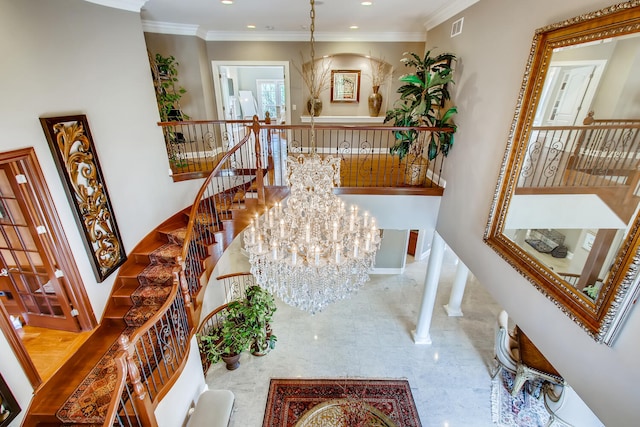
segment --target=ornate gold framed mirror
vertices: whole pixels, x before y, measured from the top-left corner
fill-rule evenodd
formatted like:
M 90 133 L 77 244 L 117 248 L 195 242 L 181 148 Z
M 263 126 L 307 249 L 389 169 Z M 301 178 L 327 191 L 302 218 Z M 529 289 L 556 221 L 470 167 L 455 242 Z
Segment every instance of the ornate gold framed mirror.
M 639 241 L 640 173 L 640 0 L 634 0 L 538 29 L 535 33 L 485 235 L 485 241 L 596 340 L 611 345 L 638 294 Z

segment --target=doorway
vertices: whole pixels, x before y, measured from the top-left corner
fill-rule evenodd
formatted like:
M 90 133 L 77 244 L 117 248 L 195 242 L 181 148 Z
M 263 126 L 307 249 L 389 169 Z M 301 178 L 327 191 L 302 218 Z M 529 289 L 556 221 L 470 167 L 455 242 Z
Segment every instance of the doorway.
M 97 324 L 76 266 L 33 149 L 29 148 L 0 154 L 0 306 L 1 327 L 34 387 L 42 383 L 42 375 L 33 362 L 24 340 L 28 335 L 24 332 L 28 328 L 32 338 L 35 331 L 40 336 L 50 330 L 62 331 L 73 339 L 78 332 L 91 330 Z
M 273 123 L 282 124 L 291 124 L 289 64 L 287 61 L 212 61 L 213 78 L 219 120 L 230 120 L 251 119 L 255 113 L 261 119 L 265 119 L 265 112 L 269 111 Z

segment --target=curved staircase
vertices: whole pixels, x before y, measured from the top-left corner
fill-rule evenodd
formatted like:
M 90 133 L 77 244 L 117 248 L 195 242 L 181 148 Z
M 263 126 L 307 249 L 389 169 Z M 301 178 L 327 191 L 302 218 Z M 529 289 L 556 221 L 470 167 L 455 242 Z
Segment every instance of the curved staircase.
M 174 284 L 174 274 L 179 268 L 189 214 L 189 209 L 185 209 L 163 223 L 150 233 L 137 245 L 121 268 L 117 278 L 101 324 L 73 357 L 36 393 L 24 425 L 43 426 L 103 425 L 106 413 L 114 391 L 115 365 L 114 359 L 121 350 L 119 340 L 121 335 L 130 336 L 154 315 L 167 299 Z M 207 227 L 200 227 L 200 232 L 214 238 L 214 244 L 204 244 L 207 256 L 201 259 L 192 274 L 198 273 L 205 283 L 224 250 L 233 239 L 249 222 L 257 207 L 251 198 L 248 204 L 243 204 L 243 212 L 227 211 L 220 222 L 207 221 Z M 199 318 L 198 304 L 196 304 L 195 319 Z

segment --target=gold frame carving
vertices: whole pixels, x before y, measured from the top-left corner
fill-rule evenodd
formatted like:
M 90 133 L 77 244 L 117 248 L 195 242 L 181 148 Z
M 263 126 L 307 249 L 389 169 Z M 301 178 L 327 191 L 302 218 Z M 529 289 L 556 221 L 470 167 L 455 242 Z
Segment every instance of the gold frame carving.
M 76 221 L 83 232 L 84 241 L 97 281 L 101 282 L 126 261 L 126 253 L 124 249 L 92 139 L 86 115 L 39 118 L 62 180 L 68 199 L 73 206 Z
M 588 301 L 503 234 L 509 204 L 513 195 L 524 158 L 535 114 L 553 49 L 611 37 L 640 32 L 640 0 L 633 0 L 540 28 L 535 32 L 502 164 L 484 237 L 485 242 L 525 277 L 541 292 L 597 341 L 611 346 L 640 291 L 638 276 L 640 269 L 640 218 L 636 217 L 624 241 L 611 269 L 610 279 L 604 284 L 599 296 L 595 302 Z

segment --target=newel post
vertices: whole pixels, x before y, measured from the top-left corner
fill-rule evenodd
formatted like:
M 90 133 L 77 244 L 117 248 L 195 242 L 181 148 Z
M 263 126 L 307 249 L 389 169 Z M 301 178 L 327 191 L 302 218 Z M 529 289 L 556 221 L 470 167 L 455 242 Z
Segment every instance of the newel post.
M 259 205 L 265 205 L 264 177 L 263 172 L 262 157 L 260 135 L 260 125 L 259 120 L 257 115 L 253 116 L 252 130 L 254 134 L 256 163 L 256 188 L 258 197 L 257 198 Z
M 126 359 L 127 369 L 129 376 L 129 380 L 133 388 L 134 395 L 132 401 L 134 407 L 141 426 L 146 427 L 157 427 L 157 421 L 155 417 L 154 409 L 153 405 L 144 385 L 142 383 L 138 367 L 134 359 L 134 353 L 135 347 L 130 346 L 129 338 L 125 335 L 120 335 L 119 342 L 121 348 L 126 354 Z

